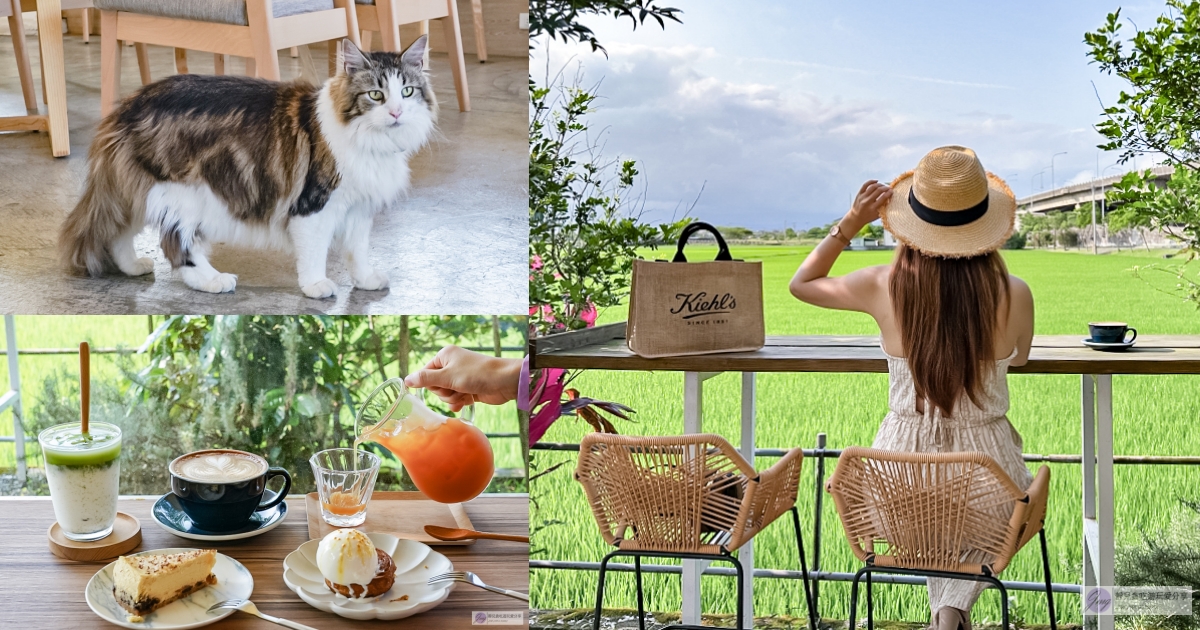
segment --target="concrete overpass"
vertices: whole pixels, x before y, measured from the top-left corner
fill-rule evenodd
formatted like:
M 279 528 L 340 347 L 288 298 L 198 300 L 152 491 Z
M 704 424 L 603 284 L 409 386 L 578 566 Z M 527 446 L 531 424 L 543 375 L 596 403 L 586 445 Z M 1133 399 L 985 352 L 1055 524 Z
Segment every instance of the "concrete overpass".
M 1072 210 L 1077 206 L 1088 206 L 1094 200 L 1099 208 L 1107 191 L 1125 175 L 1120 174 L 1069 185 L 1038 193 L 1018 200 L 1018 207 L 1020 212 L 1044 213 L 1057 211 Z M 1157 166 L 1152 169 L 1158 182 L 1166 182 L 1174 171 L 1172 166 Z

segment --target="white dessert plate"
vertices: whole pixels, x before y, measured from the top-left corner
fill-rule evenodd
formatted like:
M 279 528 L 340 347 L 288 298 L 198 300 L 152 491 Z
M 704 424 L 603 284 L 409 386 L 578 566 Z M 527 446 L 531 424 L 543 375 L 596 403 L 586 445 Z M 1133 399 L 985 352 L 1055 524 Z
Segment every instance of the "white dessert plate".
M 85 594 L 88 605 L 97 615 L 110 623 L 126 628 L 164 630 L 185 630 L 209 625 L 234 613 L 231 608 L 208 613 L 207 609 L 213 604 L 230 599 L 251 599 L 254 583 L 250 571 L 240 562 L 218 552 L 212 573 L 216 576 L 217 583 L 167 605 L 145 616 L 141 622 L 129 622 L 130 614 L 117 603 L 113 594 L 113 582 L 112 577 L 115 561 L 107 565 L 95 574 L 88 583 Z M 169 548 L 149 551 L 130 555 L 135 556 L 180 553 L 195 550 L 188 548 Z
M 454 586 L 453 581 L 431 586 L 425 583 L 430 577 L 453 570 L 452 564 L 447 557 L 420 542 L 398 538 L 389 534 L 367 533 L 374 545 L 391 556 L 396 566 L 395 582 L 391 590 L 376 598 L 352 599 L 333 592 L 324 583 L 324 579 L 316 565 L 316 554 L 320 540 L 309 540 L 284 559 L 284 583 L 306 603 L 317 609 L 351 619 L 362 620 L 376 619 L 393 620 L 411 616 L 430 610 L 446 600 Z

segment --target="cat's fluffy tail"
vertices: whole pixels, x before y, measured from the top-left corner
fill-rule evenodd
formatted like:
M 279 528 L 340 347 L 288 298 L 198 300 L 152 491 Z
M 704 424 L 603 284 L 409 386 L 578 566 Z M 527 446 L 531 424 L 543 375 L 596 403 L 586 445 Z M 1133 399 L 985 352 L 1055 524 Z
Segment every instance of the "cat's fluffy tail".
M 67 217 L 61 229 L 58 244 L 60 259 L 67 269 L 76 274 L 102 275 L 111 260 L 110 245 L 120 236 L 133 228 L 134 203 L 130 196 L 133 187 L 128 179 L 129 173 L 123 178 L 121 174 L 122 166 L 133 166 L 121 156 L 122 150 L 111 116 L 102 127 L 91 147 L 89 158 L 89 171 L 85 190 L 80 200 Z

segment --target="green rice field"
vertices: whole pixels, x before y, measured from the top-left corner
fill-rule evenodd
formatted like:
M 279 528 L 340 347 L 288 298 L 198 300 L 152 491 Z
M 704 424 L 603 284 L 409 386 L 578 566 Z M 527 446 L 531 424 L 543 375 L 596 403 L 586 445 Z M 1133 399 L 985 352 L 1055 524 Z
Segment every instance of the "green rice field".
M 88 341 L 93 350 L 92 363 L 92 377 L 94 381 L 120 378 L 120 372 L 115 365 L 116 355 L 95 353 L 97 348 L 135 349 L 142 344 L 153 327 L 163 321 L 163 317 L 156 317 L 152 326 L 147 316 L 15 316 L 15 323 L 18 348 L 77 348 L 80 341 Z M 37 403 L 36 397 L 45 378 L 63 370 L 74 376 L 78 374 L 78 355 L 22 355 L 18 361 L 25 413 L 30 415 Z M 478 405 L 474 422 L 487 433 L 518 433 L 515 402 L 500 406 Z M 497 468 L 517 469 L 523 465 L 519 440 L 508 438 L 492 439 Z M 15 451 L 12 443 L 0 443 L 0 472 L 12 470 L 15 466 Z M 35 436 L 26 434 L 26 449 L 29 465 L 34 467 L 42 465 Z M 13 434 L 12 412 L 0 412 L 0 435 L 9 436 Z M 9 380 L 7 362 L 0 359 L 0 389 L 7 392 Z M 463 339 L 461 345 L 491 345 L 490 332 L 487 339 Z M 433 358 L 431 353 L 426 356 L 414 355 L 410 361 L 414 368 Z M 504 346 L 520 345 L 520 339 L 505 339 Z
M 1163 261 L 1161 252 L 1130 252 L 1106 255 L 1041 251 L 1004 251 L 1011 272 L 1030 283 L 1036 304 L 1036 334 L 1087 334 L 1087 321 L 1124 320 L 1144 334 L 1200 334 L 1200 315 L 1194 306 L 1167 292 L 1174 280 L 1166 274 L 1150 273 L 1136 278 L 1129 268 Z M 757 398 L 758 448 L 813 447 L 818 433 L 827 433 L 829 448 L 870 444 L 887 405 L 886 374 L 759 374 Z M 1117 376 L 1113 378 L 1116 454 L 1121 455 L 1200 455 L 1200 376 Z M 531 482 L 531 523 L 535 559 L 599 562 L 606 551 L 578 484 L 571 479 L 575 453 L 533 451 L 537 471 L 565 461 L 565 466 Z M 1080 377 L 1067 375 L 1015 375 L 1010 378 L 1012 423 L 1023 437 L 1026 453 L 1077 455 L 1080 451 Z M 1200 499 L 1200 468 L 1181 466 L 1117 466 L 1116 479 L 1118 545 L 1140 545 L 1143 531 L 1151 535 L 1180 511 L 1179 499 Z M 816 309 L 792 299 L 786 285 L 810 247 L 740 247 L 735 256 L 764 262 L 767 334 L 878 334 L 873 322 L 867 315 Z M 586 396 L 625 403 L 637 410 L 635 422 L 617 422 L 619 432 L 641 435 L 678 434 L 682 429 L 682 374 L 594 372 L 581 375 L 573 384 Z M 1080 466 L 1055 463 L 1046 526 L 1054 581 L 1079 583 L 1081 561 Z M 532 605 L 541 609 L 589 607 L 594 604 L 596 572 L 537 569 L 532 574 Z M 704 428 L 737 443 L 739 434 L 739 378 L 726 373 L 705 383 Z M 876 614 L 879 618 L 923 622 L 929 618 L 925 588 L 909 586 L 877 586 Z M 755 584 L 755 614 L 804 616 L 804 602 L 800 581 L 761 579 Z M 760 568 L 799 569 L 791 526 L 784 519 L 770 527 L 757 538 L 755 563 Z M 854 572 L 859 566 L 849 551 L 831 501 L 824 502 L 821 563 L 824 570 Z M 647 578 L 648 609 L 662 611 L 680 610 L 679 576 L 649 574 Z M 736 604 L 733 578 L 705 577 L 703 587 L 704 612 L 732 613 Z M 849 609 L 848 583 L 822 583 L 820 608 L 824 617 L 845 619 Z M 1019 553 L 1003 578 L 1039 582 L 1043 577 L 1036 543 Z M 1013 619 L 1030 623 L 1048 622 L 1042 593 L 1016 593 Z M 799 503 L 803 528 L 811 551 L 814 460 L 805 461 Z M 605 605 L 614 608 L 635 606 L 632 574 L 611 573 Z M 835 275 L 890 260 L 890 251 L 844 253 L 833 270 Z M 577 442 L 590 429 L 581 421 L 565 417 L 543 439 L 548 442 Z M 975 622 L 999 620 L 998 595 L 990 590 L 981 597 L 973 616 Z M 1059 619 L 1078 623 L 1080 603 L 1077 595 L 1057 595 Z M 623 308 L 602 313 L 601 323 L 624 320 Z M 715 250 L 694 249 L 691 260 L 707 260 Z M 775 460 L 760 457 L 755 466 L 766 468 Z

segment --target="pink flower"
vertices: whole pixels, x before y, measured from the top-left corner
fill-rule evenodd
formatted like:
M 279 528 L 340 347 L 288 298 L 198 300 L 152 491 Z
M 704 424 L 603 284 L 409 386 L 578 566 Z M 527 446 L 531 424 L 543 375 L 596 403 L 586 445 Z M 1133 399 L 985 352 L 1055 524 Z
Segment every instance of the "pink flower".
M 530 418 L 530 443 L 537 443 L 549 428 L 561 415 L 563 389 L 566 370 L 559 368 L 548 368 L 541 371 L 537 382 L 534 386 L 534 394 L 531 398 L 531 408 L 537 410 Z
M 535 271 L 540 270 L 543 266 L 542 260 L 539 255 L 532 255 L 531 263 L 530 267 Z
M 588 302 L 587 307 L 578 314 L 580 320 L 584 321 L 589 328 L 594 326 L 598 316 L 598 310 L 592 302 Z

